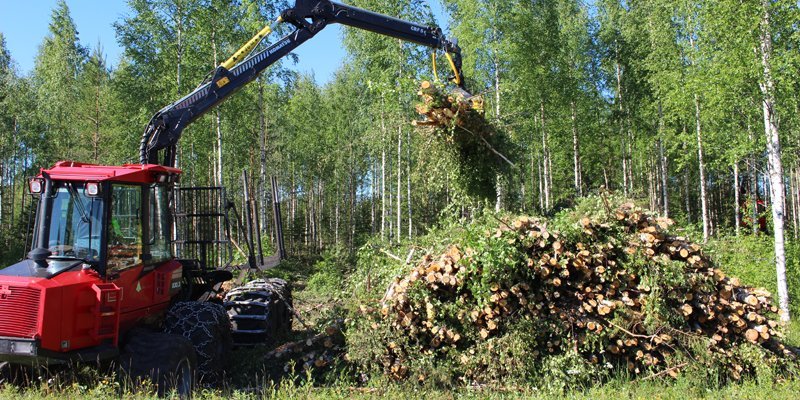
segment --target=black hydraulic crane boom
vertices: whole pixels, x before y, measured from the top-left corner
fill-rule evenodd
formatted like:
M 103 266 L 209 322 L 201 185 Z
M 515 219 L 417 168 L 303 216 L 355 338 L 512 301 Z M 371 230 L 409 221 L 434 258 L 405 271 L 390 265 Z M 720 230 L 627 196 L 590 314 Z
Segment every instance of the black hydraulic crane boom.
M 426 46 L 443 51 L 448 60 L 453 73 L 450 80 L 463 89 L 464 83 L 461 67 L 461 51 L 457 43 L 446 38 L 439 27 L 425 26 L 327 0 L 297 0 L 294 6 L 282 12 L 277 21 L 265 27 L 230 58 L 215 69 L 211 77 L 189 94 L 162 109 L 154 115 L 146 127 L 140 146 L 140 163 L 145 164 L 160 164 L 174 167 L 176 146 L 184 128 L 257 77 L 263 71 L 332 23 L 337 23 L 362 29 Z M 250 57 L 247 55 L 280 23 L 290 23 L 295 30 L 274 43 L 262 51 Z

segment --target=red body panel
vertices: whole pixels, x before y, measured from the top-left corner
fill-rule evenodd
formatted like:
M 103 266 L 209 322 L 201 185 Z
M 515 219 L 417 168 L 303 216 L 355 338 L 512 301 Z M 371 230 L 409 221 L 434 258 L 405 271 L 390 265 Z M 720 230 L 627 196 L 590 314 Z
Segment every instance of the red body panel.
M 152 316 L 157 316 L 165 311 L 173 295 L 181 288 L 170 289 L 175 278 L 180 283 L 182 276 L 182 265 L 176 261 L 170 261 L 147 273 L 143 273 L 143 266 L 138 266 L 125 271 L 120 274 L 119 278 L 110 281 L 122 289 L 120 328 L 121 332 L 127 331 L 143 319 Z
M 142 265 L 128 269 L 112 280 L 103 280 L 92 269 L 62 273 L 50 279 L 8 276 L 0 276 L 0 288 L 7 292 L 5 300 L 14 298 L 16 292 L 25 294 L 39 292 L 38 303 L 28 295 L 12 303 L 0 299 L 0 316 L 16 316 L 14 324 L 0 322 L 0 336 L 39 339 L 41 349 L 57 352 L 73 351 L 111 342 L 115 344 L 117 336 L 135 326 L 144 319 L 162 315 L 169 305 L 172 296 L 179 291 L 182 277 L 182 266 L 176 261 L 169 261 L 144 274 Z M 99 333 L 99 323 L 103 309 L 95 287 L 104 283 L 115 284 L 119 289 L 119 296 L 113 297 L 112 301 L 119 301 L 119 315 L 112 319 L 118 326 L 111 327 L 113 335 L 104 337 Z M 35 326 L 28 318 L 34 314 L 36 318 Z M 27 304 L 20 300 L 31 300 Z M 115 338 L 109 342 L 108 337 Z
M 86 182 L 99 182 L 109 180 L 122 183 L 154 183 L 157 175 L 178 175 L 182 172 L 177 169 L 159 165 L 147 164 L 148 165 L 134 164 L 128 164 L 121 166 L 101 166 L 97 165 L 80 163 L 71 161 L 60 161 L 51 168 L 41 170 L 49 174 L 52 179 L 57 180 L 77 181 Z

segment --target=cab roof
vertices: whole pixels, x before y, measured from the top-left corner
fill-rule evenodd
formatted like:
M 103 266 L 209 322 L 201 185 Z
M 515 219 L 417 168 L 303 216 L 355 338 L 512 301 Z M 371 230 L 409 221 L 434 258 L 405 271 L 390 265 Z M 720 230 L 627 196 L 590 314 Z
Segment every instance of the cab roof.
M 93 182 L 108 181 L 132 183 L 154 183 L 159 175 L 164 175 L 179 176 L 182 172 L 178 169 L 159 165 L 149 164 L 127 164 L 120 166 L 105 166 L 69 161 L 60 161 L 49 169 L 42 169 L 41 171 L 48 174 L 53 180 L 63 180 Z

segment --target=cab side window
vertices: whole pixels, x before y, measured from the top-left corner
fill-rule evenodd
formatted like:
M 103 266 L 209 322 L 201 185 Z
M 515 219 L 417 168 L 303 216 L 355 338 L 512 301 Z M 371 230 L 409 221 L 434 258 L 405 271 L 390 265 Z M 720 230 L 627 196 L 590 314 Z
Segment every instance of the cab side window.
M 148 191 L 149 201 L 149 220 L 148 245 L 152 263 L 157 263 L 166 261 L 172 258 L 172 254 L 170 242 L 170 236 L 171 228 L 169 216 L 169 201 L 168 190 L 162 186 L 155 185 L 150 187 Z
M 113 185 L 112 190 L 111 206 L 112 210 L 108 230 L 108 261 L 107 268 L 109 272 L 120 271 L 141 264 L 142 248 L 142 207 L 142 187 L 130 185 Z

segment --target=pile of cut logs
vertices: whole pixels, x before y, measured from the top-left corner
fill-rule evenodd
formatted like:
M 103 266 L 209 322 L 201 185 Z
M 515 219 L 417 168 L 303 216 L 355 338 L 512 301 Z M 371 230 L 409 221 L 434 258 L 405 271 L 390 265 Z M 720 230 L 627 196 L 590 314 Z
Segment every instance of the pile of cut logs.
M 536 352 L 544 356 L 576 349 L 589 363 L 618 366 L 635 374 L 646 372 L 674 376 L 687 364 L 674 361 L 687 359 L 675 356 L 700 342 L 704 351 L 723 361 L 731 378 L 738 379 L 747 372 L 747 366 L 737 360 L 733 347 L 746 343 L 753 344 L 778 357 L 796 357 L 796 350 L 782 344 L 776 308 L 766 291 L 745 286 L 736 278 L 726 276 L 702 251 L 699 245 L 669 232 L 672 221 L 654 216 L 628 203 L 595 220 L 584 216 L 576 224 L 577 234 L 567 236 L 548 230 L 546 221 L 524 216 L 501 222 L 496 231 L 487 233 L 487 239 L 501 246 L 512 246 L 516 252 L 502 274 L 488 264 L 490 259 L 481 252 L 455 244 L 441 255 L 425 255 L 405 277 L 397 278 L 387 293 L 378 317 L 393 330 L 414 339 L 408 342 L 422 344 L 424 354 L 449 351 L 454 348 L 465 352 L 476 343 L 504 334 L 512 322 L 525 318 L 540 322 L 545 332 L 537 332 Z M 403 356 L 409 353 L 394 341 L 386 344 L 385 371 L 399 380 L 409 375 Z
M 487 129 L 486 122 L 483 116 L 483 101 L 481 96 L 474 96 L 459 88 L 454 89 L 448 92 L 441 86 L 436 85 L 428 81 L 422 81 L 418 94 L 423 102 L 416 105 L 416 111 L 425 119 L 412 122 L 415 126 L 426 127 L 446 127 L 457 126 L 468 129 L 472 128 L 480 134 L 492 129 Z

